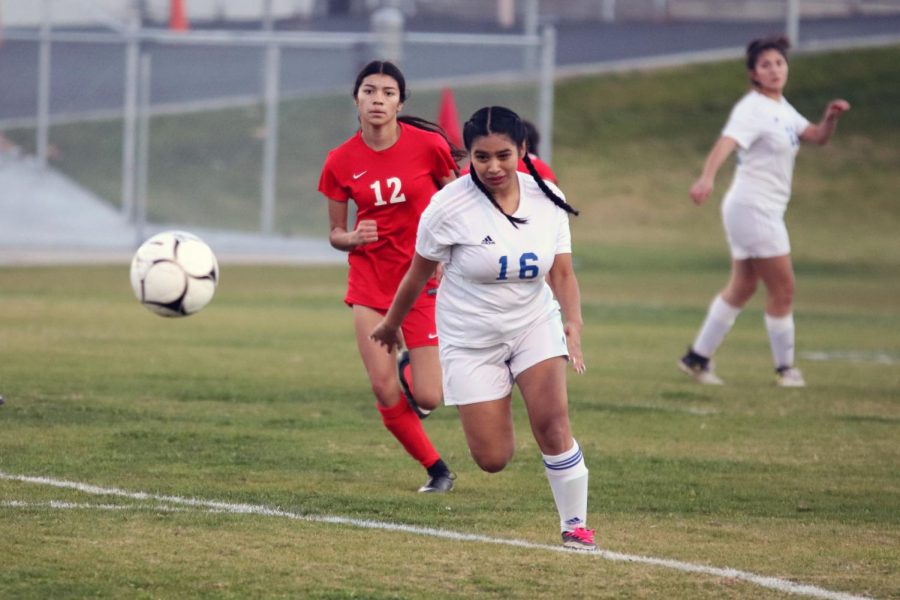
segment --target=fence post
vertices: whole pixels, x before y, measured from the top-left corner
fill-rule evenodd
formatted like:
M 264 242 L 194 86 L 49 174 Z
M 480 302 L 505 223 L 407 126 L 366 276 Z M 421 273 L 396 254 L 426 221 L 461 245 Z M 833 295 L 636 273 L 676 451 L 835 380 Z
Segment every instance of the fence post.
M 263 234 L 272 234 L 274 226 L 274 219 L 276 188 L 277 166 L 280 72 L 281 49 L 275 42 L 270 40 L 266 49 L 265 88 L 265 130 L 262 181 L 262 198 L 260 220 L 260 228 Z
M 792 46 L 796 47 L 799 46 L 799 27 L 800 11 L 799 0 L 787 0 L 786 15 L 786 34 Z
M 542 140 L 546 140 L 541 146 L 542 160 L 552 165 L 554 100 L 555 88 L 556 30 L 553 25 L 545 25 L 542 32 L 541 63 L 538 108 L 538 125 Z
M 616 0 L 602 0 L 601 14 L 603 22 L 610 23 L 615 22 L 616 18 Z
M 538 36 L 538 29 L 540 9 L 539 0 L 526 0 L 524 8 L 524 14 L 523 18 L 525 34 L 529 36 Z M 532 45 L 527 45 L 525 51 L 525 66 L 526 70 L 531 71 L 535 68 L 537 60 L 536 51 L 536 46 Z
M 376 58 L 382 60 L 388 60 L 399 64 L 402 59 L 402 39 L 404 27 L 404 17 L 401 10 L 393 6 L 385 6 L 374 11 L 371 17 L 371 29 L 376 35 Z
M 132 5 L 126 30 L 127 39 L 125 53 L 124 96 L 123 117 L 123 139 L 122 146 L 121 185 L 121 213 L 128 222 L 134 222 L 136 217 L 135 208 L 135 194 L 136 138 L 140 46 L 139 39 L 141 25 L 140 16 L 136 7 Z
M 38 90 L 37 124 L 36 137 L 36 151 L 38 164 L 42 168 L 46 167 L 48 158 L 50 83 L 51 59 L 51 0 L 42 0 L 42 15 L 40 31 Z
M 139 62 L 138 109 L 138 134 L 136 157 L 135 227 L 136 246 L 140 245 L 146 236 L 149 165 L 149 149 L 151 94 L 152 57 L 149 52 L 142 52 Z

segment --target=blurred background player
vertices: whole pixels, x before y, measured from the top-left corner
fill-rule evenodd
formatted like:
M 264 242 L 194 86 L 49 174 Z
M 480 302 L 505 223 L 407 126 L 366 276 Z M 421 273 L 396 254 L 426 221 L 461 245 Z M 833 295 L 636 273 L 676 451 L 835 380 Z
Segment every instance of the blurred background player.
M 530 121 L 523 119 L 522 122 L 526 131 L 526 150 L 533 166 L 538 173 L 545 181 L 550 181 L 558 185 L 558 180 L 550 166 L 539 157 L 539 153 L 540 135 L 535 125 Z M 518 171 L 525 173 L 529 172 L 523 160 L 519 160 Z
M 365 66 L 356 78 L 353 93 L 360 124 L 359 132 L 330 152 L 323 167 L 318 188 L 329 200 L 330 242 L 334 248 L 349 252 L 348 287 L 344 302 L 352 308 L 358 348 L 385 426 L 428 473 L 428 480 L 419 492 L 445 492 L 452 489 L 454 476 L 429 440 L 418 417 L 400 387 L 395 356 L 387 354 L 367 336 L 390 305 L 397 288 L 413 257 L 418 220 L 435 191 L 456 178 L 457 166 L 449 143 L 436 124 L 414 117 L 397 117 L 407 96 L 405 80 L 400 70 L 390 62 L 374 61 Z M 424 410 L 432 410 L 442 403 L 441 377 L 434 312 L 437 283 L 432 273 L 401 328 L 409 352 L 410 388 L 414 388 L 414 402 Z M 356 225 L 348 231 L 348 203 L 351 199 L 357 205 Z
M 513 383 L 520 388 L 558 511 L 563 545 L 582 550 L 595 550 L 594 531 L 587 528 L 588 472 L 579 445 L 572 436 L 569 419 L 566 377 L 567 358 L 578 374 L 585 370 L 581 347 L 582 320 L 579 289 L 572 263 L 569 214 L 577 214 L 554 184 L 545 182 L 531 164 L 525 146 L 526 128 L 514 111 L 496 106 L 478 110 L 462 129 L 471 167 L 470 175 L 453 182 L 436 194 L 419 223 L 415 257 L 386 315 L 371 336 L 390 351 L 400 343 L 399 329 L 437 264 L 444 263 L 444 273 L 438 297 L 437 314 L 446 404 L 457 406 L 471 455 L 481 469 L 494 474 L 509 464 L 515 449 L 511 402 Z M 530 176 L 516 171 L 521 158 L 529 166 Z
M 776 372 L 776 384 L 785 387 L 803 387 L 805 383 L 802 373 L 794 365 L 795 330 L 792 307 L 795 280 L 790 254 L 790 246 L 784 216 L 790 196 L 795 157 L 801 141 L 824 144 L 829 141 L 842 114 L 850 108 L 845 100 L 833 100 L 826 107 L 822 121 L 813 125 L 795 110 L 782 95 L 788 78 L 788 40 L 782 37 L 756 39 L 747 46 L 746 63 L 752 89 L 735 105 L 720 137 L 708 155 L 701 175 L 690 189 L 691 199 L 700 206 L 710 196 L 717 171 L 734 149 L 738 147 L 738 162 L 734 178 L 722 204 L 722 216 L 732 258 L 730 281 L 712 302 L 695 341 L 678 363 L 679 368 L 702 384 L 723 384 L 713 371 L 711 359 L 745 304 L 753 295 L 760 279 L 766 287 L 765 325 L 768 333 Z

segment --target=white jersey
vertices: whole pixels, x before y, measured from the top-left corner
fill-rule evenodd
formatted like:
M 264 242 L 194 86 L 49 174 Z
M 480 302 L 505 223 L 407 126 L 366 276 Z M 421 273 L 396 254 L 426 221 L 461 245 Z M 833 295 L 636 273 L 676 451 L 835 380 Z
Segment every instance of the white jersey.
M 769 212 L 784 214 L 790 197 L 795 158 L 800 142 L 799 137 L 809 125 L 809 121 L 797 112 L 783 96 L 778 102 L 754 90 L 746 94 L 733 108 L 722 134 L 738 142 L 738 164 L 732 184 L 725 197 L 725 202 L 754 206 Z
M 557 313 L 559 308 L 545 279 L 557 255 L 571 253 L 571 238 L 567 213 L 547 198 L 530 175 L 517 173 L 520 192 L 519 207 L 513 216 L 526 219 L 527 223 L 514 227 L 478 188 L 469 176 L 455 180 L 436 193 L 420 219 L 415 251 L 425 258 L 444 263 L 444 273 L 438 292 L 436 315 L 437 327 L 441 342 L 460 346 L 484 348 L 509 340 L 540 321 Z M 549 181 L 549 185 L 560 197 L 565 197 Z

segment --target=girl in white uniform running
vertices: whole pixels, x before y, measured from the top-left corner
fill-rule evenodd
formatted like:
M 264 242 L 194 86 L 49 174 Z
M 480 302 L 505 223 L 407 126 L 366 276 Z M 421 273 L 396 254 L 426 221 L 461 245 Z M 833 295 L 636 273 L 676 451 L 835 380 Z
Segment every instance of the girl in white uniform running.
M 778 385 L 785 387 L 804 387 L 803 375 L 794 365 L 795 330 L 792 309 L 794 282 L 789 240 L 783 217 L 790 198 L 794 161 L 801 140 L 825 145 L 834 133 L 839 117 L 850 108 L 845 100 L 833 100 L 827 105 L 822 121 L 813 125 L 795 110 L 782 95 L 788 76 L 787 39 L 779 37 L 755 40 L 747 46 L 746 62 L 752 89 L 736 104 L 720 137 L 708 155 L 701 175 L 690 189 L 691 198 L 699 206 L 710 197 L 716 173 L 733 150 L 738 149 L 738 163 L 733 181 L 722 203 L 722 217 L 732 257 L 731 275 L 728 284 L 714 299 L 695 341 L 678 363 L 679 368 L 701 383 L 719 385 L 723 382 L 715 374 L 710 360 L 745 304 L 753 295 L 760 280 L 766 285 L 765 325 L 769 336 Z
M 391 349 L 399 344 L 398 326 L 437 264 L 445 265 L 436 307 L 445 404 L 457 406 L 471 455 L 482 470 L 493 473 L 502 470 L 512 458 L 515 449 L 511 402 L 512 384 L 519 385 L 558 510 L 564 546 L 584 550 L 595 550 L 594 531 L 586 528 L 588 473 L 579 444 L 572 437 L 567 409 L 566 361 L 580 374 L 585 369 L 580 340 L 582 325 L 579 287 L 573 270 L 568 214 L 577 214 L 554 184 L 543 181 L 525 153 L 525 125 L 515 112 L 502 107 L 488 107 L 478 110 L 464 126 L 463 136 L 472 166 L 468 177 L 460 178 L 436 193 L 420 219 L 415 256 L 388 312 L 371 337 Z M 531 174 L 517 173 L 517 162 L 524 158 Z

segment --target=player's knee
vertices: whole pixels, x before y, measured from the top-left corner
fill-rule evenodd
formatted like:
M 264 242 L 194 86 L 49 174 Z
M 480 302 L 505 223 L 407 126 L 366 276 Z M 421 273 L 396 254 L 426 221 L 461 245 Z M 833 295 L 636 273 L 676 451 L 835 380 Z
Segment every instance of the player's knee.
M 477 465 L 484 471 L 490 473 L 496 473 L 502 471 L 510 461 L 513 453 L 509 451 L 491 451 L 489 452 L 472 453 L 473 458 Z
M 383 406 L 390 406 L 394 404 L 398 401 L 399 393 L 399 386 L 389 381 L 373 381 L 371 384 L 371 389 L 379 404 Z
M 550 421 L 545 425 L 539 425 L 535 427 L 534 433 L 535 437 L 538 441 L 543 453 L 551 455 L 561 454 L 567 451 L 572 443 L 572 438 L 567 418 L 563 414 L 560 418 Z
M 440 388 L 433 390 L 422 390 L 416 389 L 415 394 L 415 401 L 418 406 L 427 410 L 434 410 L 441 406 L 443 401 L 443 397 L 442 390 Z
M 732 306 L 739 308 L 743 307 L 755 293 L 757 288 L 757 280 L 742 279 L 740 280 L 732 281 L 728 287 L 722 295 L 726 302 Z
M 793 281 L 769 290 L 770 299 L 770 303 L 781 312 L 789 310 L 792 305 L 794 297 L 794 288 Z

